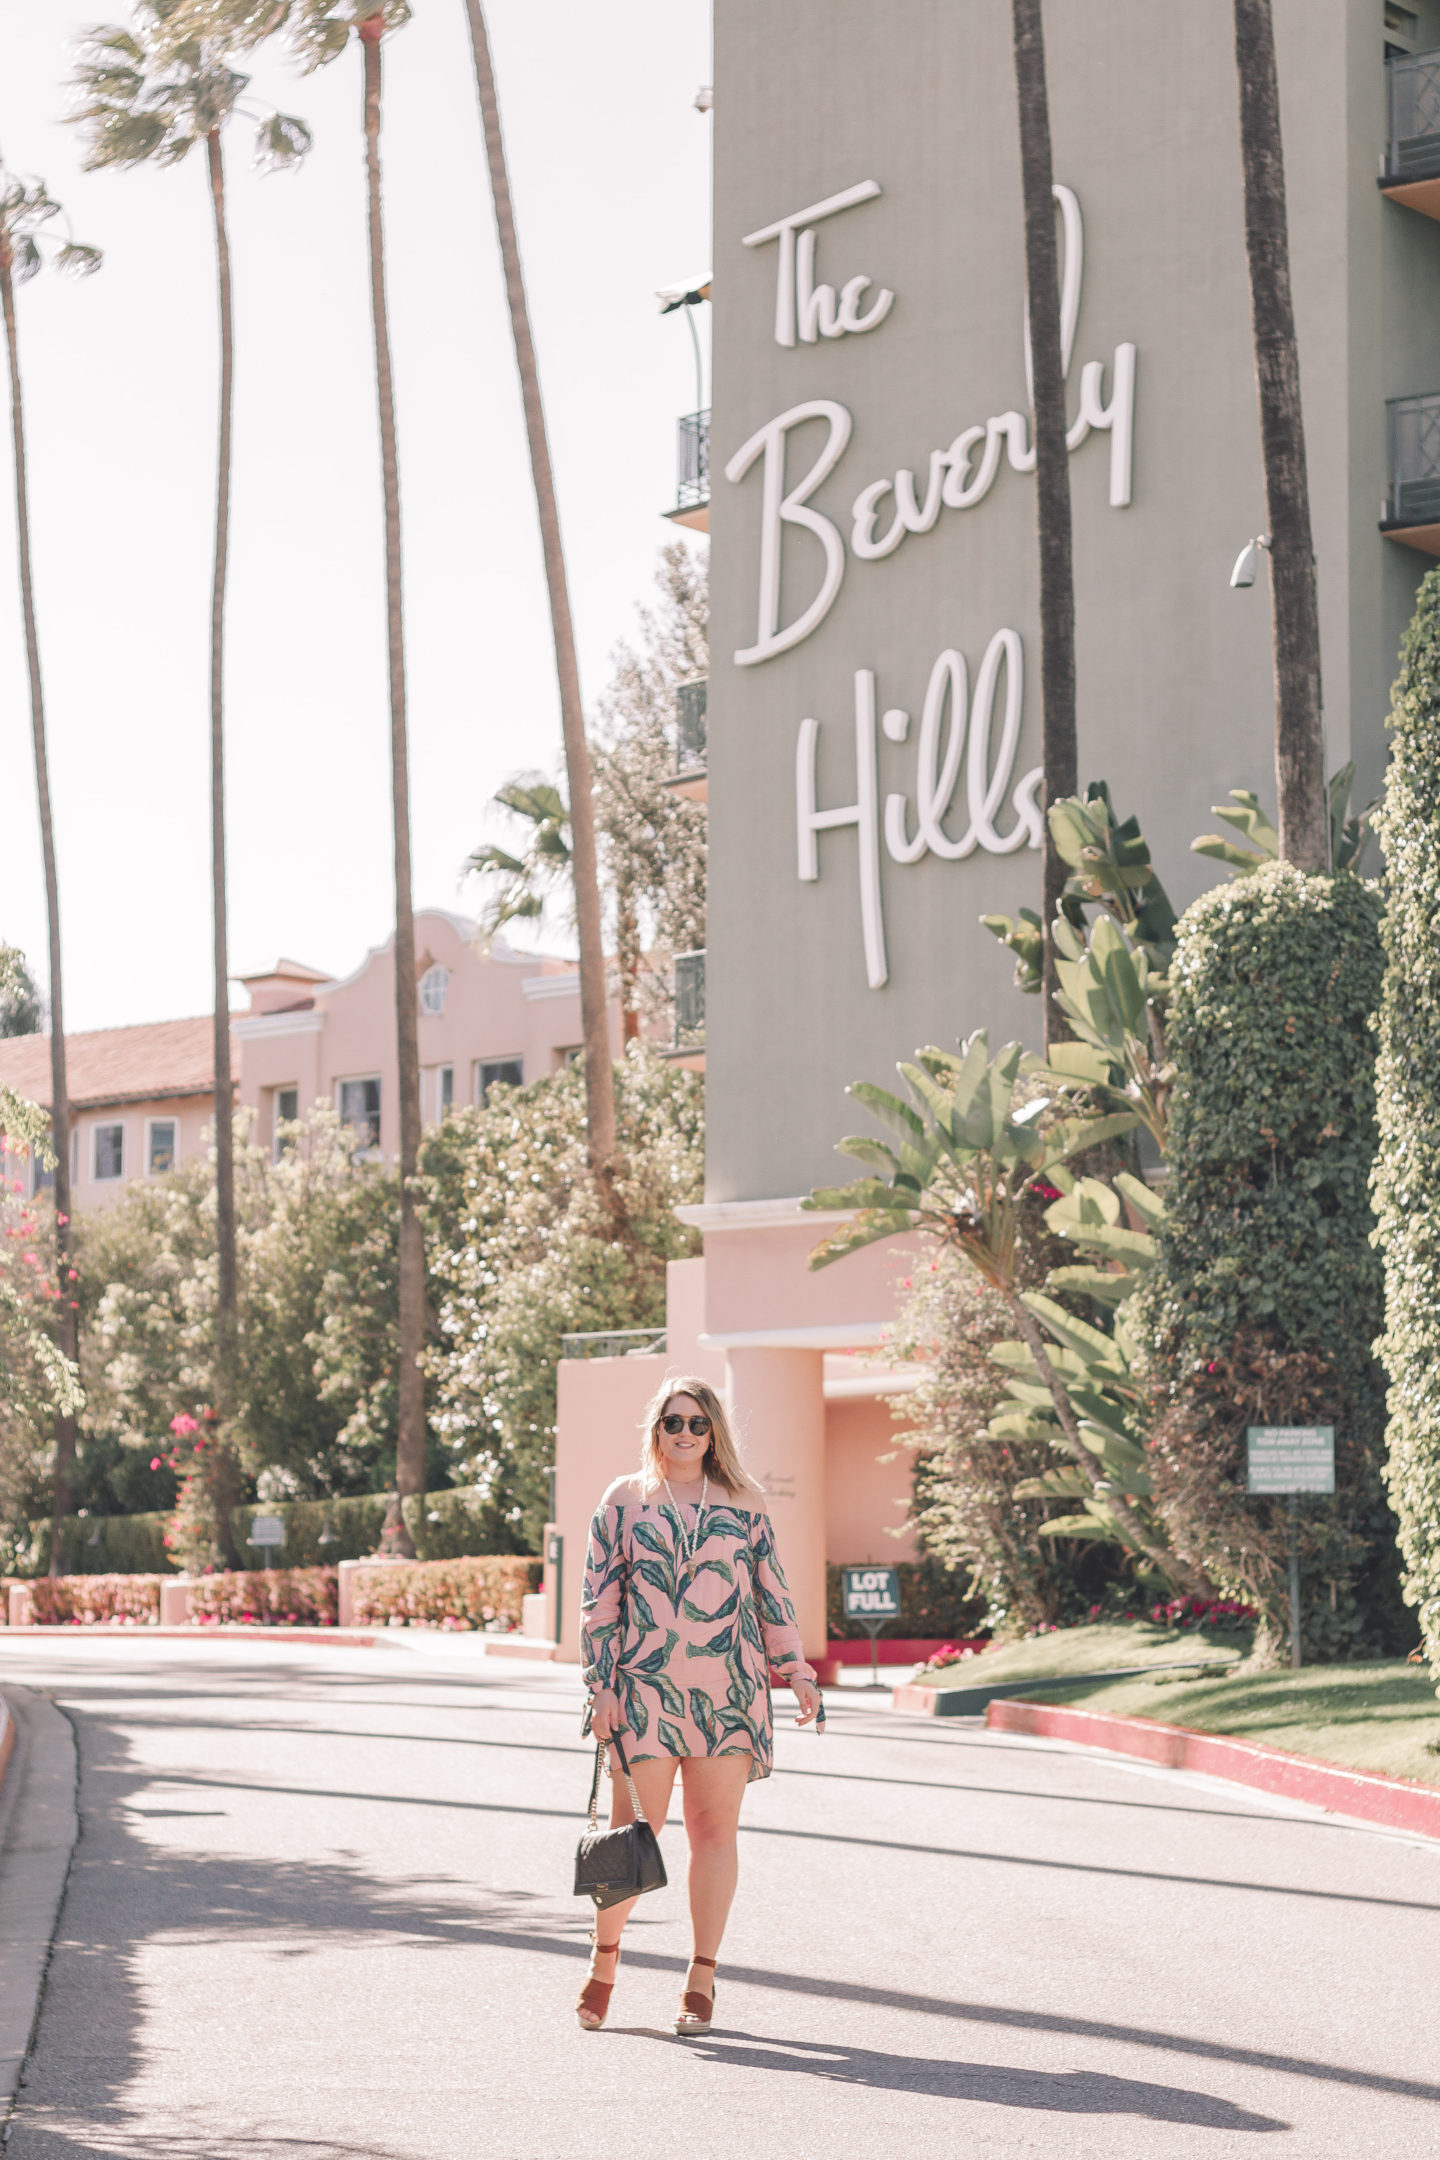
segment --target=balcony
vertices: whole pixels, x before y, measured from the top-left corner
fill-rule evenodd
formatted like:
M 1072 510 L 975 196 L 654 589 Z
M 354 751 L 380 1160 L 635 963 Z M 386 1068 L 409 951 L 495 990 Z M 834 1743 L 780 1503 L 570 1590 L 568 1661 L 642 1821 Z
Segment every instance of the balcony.
M 676 692 L 676 746 L 674 775 L 665 783 L 672 792 L 702 802 L 707 800 L 706 725 L 708 682 L 703 679 L 678 685 Z
M 634 1329 L 562 1334 L 560 1355 L 566 1359 L 655 1355 L 664 1355 L 666 1351 L 666 1330 L 660 1329 Z
M 677 499 L 675 508 L 665 514 L 670 521 L 708 534 L 709 493 L 709 409 L 682 416 L 677 424 Z
M 1387 403 L 1389 442 L 1389 488 L 1380 530 L 1387 536 L 1431 556 L 1440 556 L 1440 392 L 1392 400 Z
M 1440 220 L 1440 51 L 1417 54 L 1397 54 L 1386 61 L 1390 141 L 1379 185 L 1386 197 Z

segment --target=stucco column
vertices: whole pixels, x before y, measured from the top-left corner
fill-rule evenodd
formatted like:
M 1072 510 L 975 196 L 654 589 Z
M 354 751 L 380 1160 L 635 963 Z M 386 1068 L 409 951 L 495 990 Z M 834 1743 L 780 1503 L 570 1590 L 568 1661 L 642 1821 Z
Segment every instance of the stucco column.
M 727 1400 L 749 1470 L 764 1484 L 778 1552 L 790 1589 L 807 1657 L 813 1665 L 826 1655 L 825 1582 L 825 1414 L 822 1353 L 808 1349 L 732 1348 L 728 1357 Z

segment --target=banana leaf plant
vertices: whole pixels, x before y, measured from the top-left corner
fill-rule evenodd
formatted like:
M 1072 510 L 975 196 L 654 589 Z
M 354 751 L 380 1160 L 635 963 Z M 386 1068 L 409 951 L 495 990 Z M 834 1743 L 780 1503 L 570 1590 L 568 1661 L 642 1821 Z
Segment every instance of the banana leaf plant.
M 1176 916 L 1152 863 L 1148 845 L 1135 816 L 1117 822 L 1106 781 L 1091 782 L 1085 797 L 1065 797 L 1049 807 L 1047 818 L 1053 841 L 1069 869 L 1060 912 L 1073 931 L 1084 934 L 1087 908 L 1100 907 L 1124 927 L 1131 942 L 1145 946 L 1152 976 L 1163 979 L 1174 951 Z M 1034 910 L 1021 909 L 1017 918 L 989 914 L 980 920 L 1016 957 L 1015 986 L 1028 994 L 1038 994 L 1041 984 L 1042 924 Z
M 1191 851 L 1225 864 L 1242 877 L 1279 858 L 1279 831 L 1252 790 L 1234 789 L 1228 805 L 1212 805 L 1210 812 L 1243 838 L 1243 846 L 1221 834 L 1204 834 L 1191 842 Z M 1355 770 L 1353 760 L 1333 775 L 1328 784 L 1331 862 L 1334 870 L 1355 869 L 1368 842 L 1371 814 L 1377 806 L 1374 801 L 1358 812 L 1349 810 Z
M 983 1029 L 963 1043 L 959 1057 L 932 1047 L 899 1068 L 911 1101 L 864 1082 L 847 1091 L 895 1134 L 899 1146 L 867 1137 L 846 1138 L 837 1146 L 873 1173 L 847 1186 L 814 1191 L 802 1205 L 813 1210 L 854 1210 L 850 1219 L 815 1246 L 808 1264 L 818 1269 L 883 1238 L 917 1231 L 953 1248 L 1004 1299 L 1022 1341 L 1012 1346 L 1016 1382 L 1036 1397 L 1017 1396 L 1017 1414 L 1033 1415 L 1076 1474 L 1075 1495 L 1085 1499 L 1087 1534 L 1114 1536 L 1167 1579 L 1176 1580 L 1175 1560 L 1149 1510 L 1135 1470 L 1127 1487 L 1116 1482 L 1120 1448 L 1135 1447 L 1107 1390 L 1128 1388 L 1135 1348 L 1076 1318 L 1053 1299 L 1021 1288 L 1016 1275 L 1016 1239 L 1021 1203 L 1034 1186 L 1048 1187 L 1070 1206 L 1080 1249 L 1098 1270 L 1128 1257 L 1127 1273 L 1145 1257 L 1127 1246 L 1117 1199 L 1112 1222 L 1098 1180 L 1076 1181 L 1065 1165 L 1077 1155 L 1136 1127 L 1135 1109 L 1053 1118 L 1048 1097 L 1015 1103 L 1024 1052 L 1017 1043 L 1004 1046 L 992 1060 Z M 1085 1427 L 1111 1433 L 1109 1462 Z
M 1162 1155 L 1167 1151 L 1169 1103 L 1176 1072 L 1166 1053 L 1161 1013 L 1169 984 L 1155 969 L 1151 947 L 1139 940 L 1129 941 L 1119 922 L 1106 913 L 1083 935 L 1061 918 L 1055 925 L 1057 1000 L 1075 1033 L 1073 1041 L 1051 1044 L 1047 1063 L 1033 1066 L 1064 1093 L 1079 1093 L 1110 1114 L 1126 1110 L 1152 1135 Z
M 1145 1395 L 1137 1371 L 1140 1343 L 1126 1316 L 1125 1305 L 1156 1258 L 1153 1230 L 1163 1211 L 1162 1203 L 1140 1180 L 1120 1172 L 1112 1184 L 1093 1178 L 1074 1179 L 1063 1168 L 1055 1175 L 1065 1191 L 1046 1213 L 1048 1227 L 1077 1245 L 1083 1262 L 1051 1271 L 1046 1290 L 1080 1294 L 1111 1311 L 1108 1330 L 1088 1324 L 1045 1293 L 1022 1293 L 1025 1302 L 1053 1339 L 1050 1360 L 1060 1373 L 1082 1439 L 1102 1474 L 1071 1462 L 1016 1485 L 1016 1498 L 1073 1501 L 1077 1511 L 1048 1519 L 1040 1534 L 1118 1543 L 1142 1561 L 1146 1572 L 1181 1587 L 1196 1588 L 1168 1548 L 1165 1532 L 1155 1512 L 1144 1446 Z M 1007 1398 L 988 1425 L 988 1437 L 1001 1444 L 1018 1439 L 1046 1443 L 1064 1454 L 1066 1438 L 1046 1379 L 1025 1342 L 1001 1343 L 992 1354 L 1007 1371 Z

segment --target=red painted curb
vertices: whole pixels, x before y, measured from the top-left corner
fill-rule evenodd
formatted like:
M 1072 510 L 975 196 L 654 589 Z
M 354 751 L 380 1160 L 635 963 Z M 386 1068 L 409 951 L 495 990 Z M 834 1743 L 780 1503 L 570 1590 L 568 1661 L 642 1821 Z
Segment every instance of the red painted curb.
M 38 1637 L 78 1640 L 96 1638 L 142 1640 L 164 1639 L 197 1642 L 208 1640 L 267 1640 L 284 1643 L 316 1643 L 320 1645 L 374 1648 L 377 1638 L 376 1634 L 344 1632 L 335 1629 L 246 1626 L 242 1624 L 192 1625 L 166 1628 L 144 1624 L 124 1625 L 75 1623 L 0 1629 L 0 1644 L 7 1640 L 25 1641 Z
M 1357 1771 L 1251 1741 L 1097 1711 L 1012 1699 L 992 1702 L 985 1717 L 988 1729 L 1066 1740 L 1169 1767 L 1201 1772 L 1413 1834 L 1440 1839 L 1440 1790 L 1381 1772 Z
M 3 1785 L 4 1777 L 12 1754 L 15 1737 L 14 1723 L 6 1702 L 0 1696 L 0 1785 Z

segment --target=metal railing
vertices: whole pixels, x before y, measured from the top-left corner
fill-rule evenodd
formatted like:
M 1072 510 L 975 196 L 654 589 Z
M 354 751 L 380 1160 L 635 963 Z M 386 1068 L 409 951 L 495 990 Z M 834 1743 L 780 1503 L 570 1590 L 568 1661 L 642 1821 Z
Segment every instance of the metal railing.
M 611 1357 L 665 1353 L 667 1340 L 665 1328 L 616 1330 L 566 1334 L 562 1335 L 561 1356 L 565 1359 Z
M 705 951 L 676 955 L 674 966 L 675 1048 L 697 1047 L 703 1042 L 705 1030 Z
M 1392 524 L 1415 525 L 1440 521 L 1440 392 L 1388 401 L 1390 479 L 1385 521 Z
M 1440 51 L 1420 54 L 1392 56 L 1387 62 L 1389 141 L 1384 178 L 1389 182 L 1440 175 Z
M 709 503 L 709 409 L 682 416 L 678 423 L 677 442 L 677 509 L 697 508 Z
M 677 774 L 704 770 L 706 763 L 706 725 L 708 694 L 708 680 L 703 679 L 680 684 L 676 691 L 677 730 L 675 767 Z

